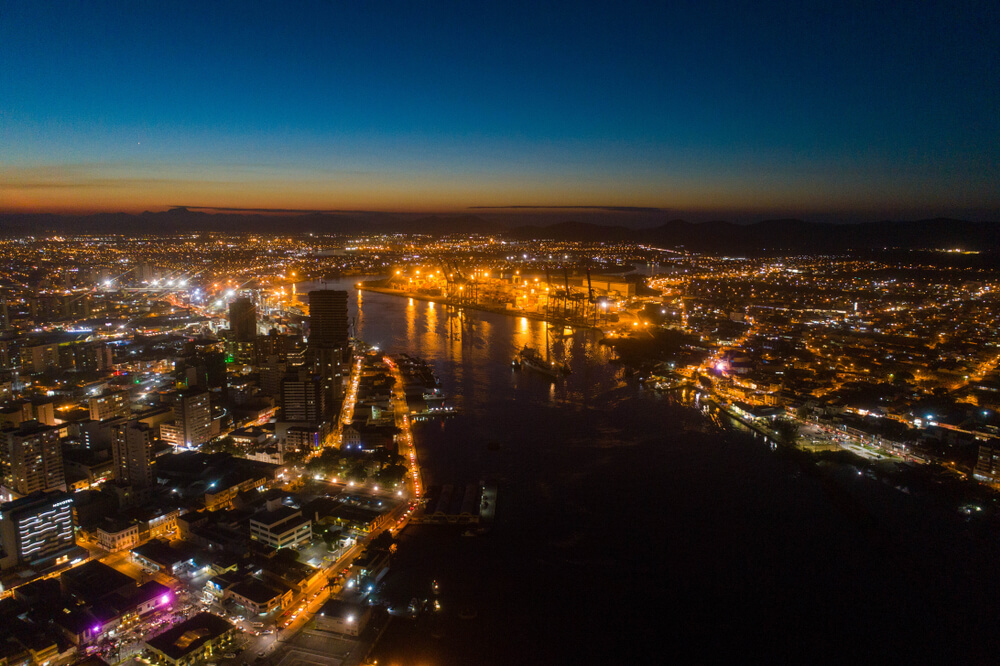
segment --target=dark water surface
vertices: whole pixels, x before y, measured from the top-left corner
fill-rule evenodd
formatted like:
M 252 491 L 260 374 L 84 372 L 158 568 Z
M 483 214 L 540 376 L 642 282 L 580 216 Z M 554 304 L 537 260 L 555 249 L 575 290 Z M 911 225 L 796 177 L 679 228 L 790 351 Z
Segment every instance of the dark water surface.
M 454 528 L 416 525 L 406 528 L 384 592 L 391 598 L 431 597 L 431 580 L 439 581 L 442 611 L 412 621 L 394 617 L 374 654 L 380 664 L 529 664 L 756 661 L 813 662 L 880 661 L 993 663 L 997 659 L 1000 550 L 993 525 L 972 522 L 935 497 L 905 493 L 846 464 L 811 464 L 772 450 L 765 441 L 733 428 L 721 428 L 679 397 L 655 396 L 626 379 L 592 332 L 552 343 L 553 353 L 570 364 L 574 374 L 554 385 L 530 371 L 511 372 L 510 359 L 525 342 L 545 349 L 544 323 L 469 310 L 461 314 L 442 305 L 350 290 L 350 305 L 358 337 L 387 351 L 403 351 L 429 360 L 461 415 L 445 422 L 418 425 L 415 433 L 425 485 L 466 484 L 488 477 L 500 479 L 497 521 L 491 534 L 467 538 Z

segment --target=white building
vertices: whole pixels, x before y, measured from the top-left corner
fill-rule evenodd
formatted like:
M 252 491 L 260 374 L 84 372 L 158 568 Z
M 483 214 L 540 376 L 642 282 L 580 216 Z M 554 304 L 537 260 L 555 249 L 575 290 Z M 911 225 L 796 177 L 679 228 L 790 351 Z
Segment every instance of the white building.
M 265 510 L 251 517 L 250 522 L 251 538 L 269 545 L 276 549 L 281 548 L 298 548 L 308 544 L 312 536 L 311 520 L 302 516 L 301 510 L 283 506 L 272 510 Z

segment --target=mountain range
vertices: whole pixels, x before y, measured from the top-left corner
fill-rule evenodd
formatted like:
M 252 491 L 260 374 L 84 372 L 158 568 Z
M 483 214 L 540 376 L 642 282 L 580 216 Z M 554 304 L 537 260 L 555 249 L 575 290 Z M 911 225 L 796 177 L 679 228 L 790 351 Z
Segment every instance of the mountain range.
M 546 239 L 591 242 L 630 242 L 702 252 L 826 252 L 890 248 L 913 249 L 959 248 L 964 250 L 995 251 L 1000 245 L 1000 224 L 941 218 L 911 221 L 891 221 L 851 224 L 816 223 L 795 219 L 768 220 L 749 224 L 736 224 L 724 221 L 692 222 L 674 220 L 652 227 L 639 229 L 622 226 L 572 221 L 521 226 L 510 220 L 496 220 L 468 214 L 422 216 L 413 214 L 352 212 L 279 215 L 236 213 L 210 213 L 179 207 L 165 212 L 107 213 L 80 216 L 47 214 L 0 214 L 0 236 L 43 236 L 53 234 L 98 234 L 151 235 L 208 232 L 241 233 L 319 233 L 357 235 L 361 234 L 416 233 L 437 236 L 456 234 L 502 234 L 513 240 Z

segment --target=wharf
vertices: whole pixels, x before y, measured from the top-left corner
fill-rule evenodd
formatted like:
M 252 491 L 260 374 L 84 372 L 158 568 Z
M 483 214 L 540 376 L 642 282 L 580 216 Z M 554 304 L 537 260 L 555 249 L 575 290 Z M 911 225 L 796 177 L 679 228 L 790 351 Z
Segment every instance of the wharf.
M 411 411 L 410 416 L 413 421 L 425 421 L 434 418 L 445 418 L 454 416 L 459 413 L 456 407 L 450 406 L 444 406 L 442 407 L 428 407 L 419 411 Z
M 717 407 L 730 417 L 750 428 L 769 439 L 774 439 L 774 433 L 763 427 L 759 424 L 746 418 L 735 410 L 729 408 L 721 401 L 710 394 L 706 394 L 709 402 Z
M 454 307 L 524 318 L 554 324 L 562 324 L 582 329 L 602 330 L 602 327 L 589 323 L 585 323 L 578 320 L 568 320 L 563 317 L 548 316 L 543 313 L 515 310 L 478 303 L 473 303 L 413 292 L 402 291 L 375 286 L 368 282 L 360 282 L 357 287 L 361 290 L 430 302 Z

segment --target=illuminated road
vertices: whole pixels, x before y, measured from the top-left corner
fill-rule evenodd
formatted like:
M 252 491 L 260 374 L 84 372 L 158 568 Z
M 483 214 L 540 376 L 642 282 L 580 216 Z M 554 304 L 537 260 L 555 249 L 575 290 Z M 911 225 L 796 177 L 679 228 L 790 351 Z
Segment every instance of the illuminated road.
M 354 560 L 363 550 L 363 544 L 359 542 L 350 548 L 335 562 L 324 568 L 325 575 L 301 594 L 286 612 L 276 617 L 273 621 L 276 626 L 275 632 L 253 637 L 247 646 L 240 652 L 239 657 L 243 663 L 251 663 L 260 657 L 270 660 L 285 644 L 291 641 L 307 624 L 323 605 L 333 594 L 327 584 L 329 577 L 342 569 L 350 567 Z
M 385 357 L 384 361 L 391 370 L 395 381 L 393 388 L 394 413 L 396 425 L 401 431 L 398 440 L 399 453 L 405 458 L 409 472 L 407 476 L 407 486 L 412 498 L 416 500 L 422 498 L 423 488 L 410 424 L 409 411 L 406 401 L 402 375 L 398 367 L 389 357 Z
M 346 394 L 341 412 L 340 427 L 347 425 L 352 423 L 361 374 L 363 359 L 359 357 L 354 360 Z

